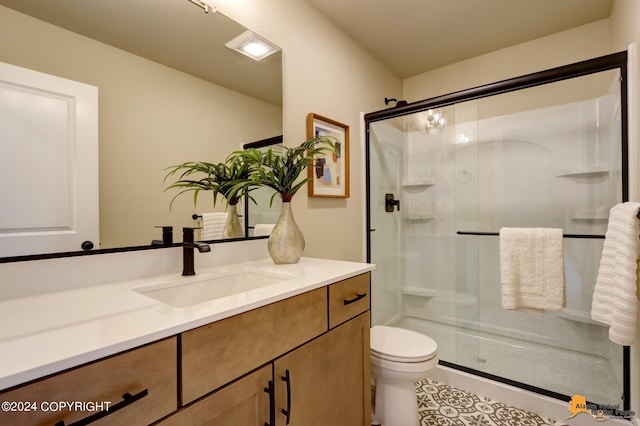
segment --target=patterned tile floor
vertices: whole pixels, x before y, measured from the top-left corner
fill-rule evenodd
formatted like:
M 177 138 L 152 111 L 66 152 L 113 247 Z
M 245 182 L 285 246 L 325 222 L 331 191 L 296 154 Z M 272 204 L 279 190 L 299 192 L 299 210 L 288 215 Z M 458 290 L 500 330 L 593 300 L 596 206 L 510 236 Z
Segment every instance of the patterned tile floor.
M 418 406 L 422 426 L 560 426 L 566 423 L 559 423 L 549 419 L 543 418 L 536 414 L 498 402 L 428 379 L 416 383 Z

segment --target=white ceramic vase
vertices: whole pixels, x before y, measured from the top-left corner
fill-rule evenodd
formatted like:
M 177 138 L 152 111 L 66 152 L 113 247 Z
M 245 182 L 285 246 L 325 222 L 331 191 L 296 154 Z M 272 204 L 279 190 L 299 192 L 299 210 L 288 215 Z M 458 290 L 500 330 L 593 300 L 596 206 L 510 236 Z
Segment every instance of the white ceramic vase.
M 304 236 L 294 220 L 290 202 L 283 202 L 279 218 L 268 240 L 268 250 L 271 257 L 275 264 L 290 264 L 297 263 L 302 255 L 305 245 Z
M 225 239 L 241 238 L 244 237 L 244 233 L 243 228 L 240 222 L 237 210 L 237 204 L 232 205 L 230 204 L 227 209 L 227 217 L 223 231 L 222 237 Z

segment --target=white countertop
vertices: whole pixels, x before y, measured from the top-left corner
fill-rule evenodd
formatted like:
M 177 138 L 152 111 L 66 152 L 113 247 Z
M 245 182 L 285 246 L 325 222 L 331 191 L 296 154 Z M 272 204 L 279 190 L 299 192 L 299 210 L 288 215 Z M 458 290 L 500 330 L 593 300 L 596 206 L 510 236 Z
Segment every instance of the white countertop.
M 9 300 L 0 302 L 0 390 L 130 349 L 281 300 L 372 270 L 374 266 L 370 264 L 307 258 L 302 258 L 299 263 L 290 265 L 276 265 L 269 259 L 203 269 L 197 271 L 197 275 L 220 274 L 246 269 L 262 273 L 287 276 L 286 280 L 267 286 L 183 308 L 174 307 L 139 293 L 134 290 L 168 280 L 186 280 L 190 278 L 175 274 Z

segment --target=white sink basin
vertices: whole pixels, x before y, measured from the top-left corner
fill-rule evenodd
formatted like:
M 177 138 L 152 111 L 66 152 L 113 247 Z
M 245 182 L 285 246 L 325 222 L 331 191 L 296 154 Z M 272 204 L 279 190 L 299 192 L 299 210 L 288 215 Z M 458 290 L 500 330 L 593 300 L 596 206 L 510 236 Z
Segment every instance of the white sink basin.
M 225 273 L 198 275 L 191 277 L 183 277 L 170 281 L 134 289 L 138 293 L 175 307 L 183 308 L 241 293 L 293 279 L 293 276 L 281 275 L 251 270 L 243 270 Z

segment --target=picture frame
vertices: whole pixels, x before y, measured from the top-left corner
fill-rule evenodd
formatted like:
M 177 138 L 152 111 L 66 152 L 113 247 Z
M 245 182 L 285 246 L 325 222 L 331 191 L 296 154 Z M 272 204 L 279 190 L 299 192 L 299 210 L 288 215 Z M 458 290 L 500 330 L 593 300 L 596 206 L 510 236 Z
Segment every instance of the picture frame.
M 308 167 L 308 175 L 310 179 L 308 185 L 308 197 L 349 198 L 349 126 L 329 118 L 310 112 L 307 116 L 307 138 L 326 136 L 335 138 L 338 154 L 331 152 L 321 154 L 316 157 L 315 166 Z

